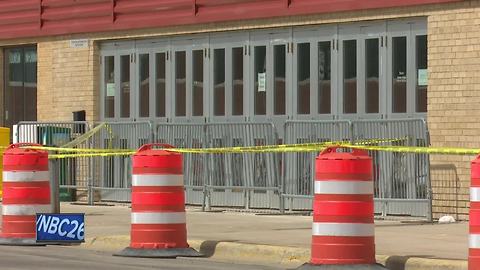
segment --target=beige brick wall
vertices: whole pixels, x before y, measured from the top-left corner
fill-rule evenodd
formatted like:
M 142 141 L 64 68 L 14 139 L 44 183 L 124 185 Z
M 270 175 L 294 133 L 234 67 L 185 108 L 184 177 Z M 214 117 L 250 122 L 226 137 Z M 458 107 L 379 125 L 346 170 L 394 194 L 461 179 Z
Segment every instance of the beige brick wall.
M 452 4 L 432 5 L 410 8 L 399 8 L 282 18 L 255 21 L 220 23 L 123 32 L 103 33 L 51 38 L 0 41 L 0 46 L 23 43 L 38 43 L 38 120 L 72 120 L 72 111 L 87 110 L 87 120 L 97 120 L 99 116 L 99 54 L 98 43 L 102 40 L 219 31 L 298 25 L 348 22 L 368 20 L 423 16 L 428 18 L 429 67 L 428 116 L 432 145 L 437 146 L 470 147 L 480 148 L 480 124 L 477 120 L 480 116 L 480 27 L 480 1 L 466 1 Z M 466 218 L 468 207 L 470 156 L 432 156 L 432 183 L 434 200 L 433 205 L 434 216 L 438 217 L 444 214 L 452 214 L 461 219 Z M 74 38 L 87 38 L 91 39 L 89 49 L 71 49 L 68 40 Z
M 97 75 L 99 67 L 98 46 L 91 40 L 88 48 L 71 48 L 69 40 L 53 40 L 38 43 L 38 121 L 72 121 L 72 111 L 86 110 L 87 114 L 87 121 L 98 120 L 98 100 L 99 96 L 97 83 L 98 79 Z
M 429 67 L 428 112 L 428 121 L 431 134 L 431 141 L 434 146 L 467 147 L 473 147 L 480 148 L 480 124 L 477 120 L 480 116 L 480 30 L 478 26 L 480 19 L 480 1 L 470 1 L 467 6 L 458 9 L 435 12 L 428 17 Z M 470 174 L 470 161 L 474 158 L 470 156 L 445 156 L 433 155 L 431 159 L 433 180 L 432 185 L 434 198 L 433 209 L 436 218 L 443 214 L 452 214 L 461 219 L 466 219 L 468 215 Z

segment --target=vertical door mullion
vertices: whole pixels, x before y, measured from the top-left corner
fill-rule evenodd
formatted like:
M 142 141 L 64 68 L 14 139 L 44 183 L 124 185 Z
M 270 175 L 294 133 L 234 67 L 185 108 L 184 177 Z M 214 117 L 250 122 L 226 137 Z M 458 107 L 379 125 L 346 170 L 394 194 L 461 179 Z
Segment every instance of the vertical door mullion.
M 340 44 L 338 31 L 338 26 L 335 26 L 334 34 L 331 40 L 331 59 L 330 63 L 331 67 L 331 98 L 330 103 L 331 101 L 331 114 L 333 119 L 337 118 L 340 114 L 339 105 L 340 99 L 340 93 L 341 91 L 339 83 L 340 73 L 339 73 L 341 66 L 340 61 L 342 60 L 339 54 L 339 44 Z
M 149 55 L 149 115 L 148 120 L 152 121 L 155 120 L 156 116 L 156 101 L 157 99 L 155 94 L 156 86 L 156 79 L 155 81 L 156 71 L 155 67 L 156 59 L 156 55 L 154 49 L 150 49 L 147 51 Z
M 416 87 L 415 88 L 416 82 L 416 73 L 415 69 L 416 59 L 415 36 L 413 33 L 413 24 L 409 22 L 408 26 L 407 41 L 407 115 L 410 117 L 414 115 L 416 111 L 415 105 L 416 97 L 415 93 Z
M 192 48 L 186 48 L 186 86 L 185 84 L 186 92 L 186 113 L 185 117 L 188 119 L 192 117 L 193 115 L 192 105 L 193 95 L 193 85 L 192 81 L 193 75 L 192 73 L 193 69 L 193 58 L 193 52 Z
M 277 45 L 267 41 L 266 56 L 266 68 L 267 72 L 266 77 L 266 115 L 267 119 L 271 119 L 274 114 L 274 94 L 275 88 L 274 84 L 275 84 L 274 56 L 274 46 Z
M 121 108 L 120 110 L 121 88 L 120 67 L 121 63 L 120 58 L 120 53 L 116 53 L 114 57 L 114 73 L 115 89 L 114 110 L 114 119 L 118 121 L 119 120 L 121 119 L 120 114 Z
M 318 65 L 318 43 L 320 40 L 315 41 L 310 41 L 310 59 L 311 57 L 310 64 L 310 96 L 312 97 L 310 101 L 310 113 L 309 118 L 315 119 L 314 115 L 315 116 L 319 116 L 318 111 L 319 90 Z
M 130 114 L 128 118 L 127 119 L 131 120 L 135 120 L 140 117 L 139 116 L 139 106 L 137 103 L 139 100 L 139 93 L 140 91 L 139 86 L 136 79 L 138 76 L 137 72 L 139 72 L 139 68 L 138 62 L 139 64 L 138 54 L 136 49 L 132 50 L 129 54 L 130 56 L 130 80 L 129 84 L 130 88 Z
M 225 116 L 229 118 L 233 118 L 233 109 L 232 111 L 233 106 L 232 102 L 233 92 L 233 75 L 232 62 L 233 52 L 232 54 L 233 47 L 237 47 L 234 45 L 230 46 L 224 46 L 225 50 L 225 61 L 224 65 L 225 71 Z

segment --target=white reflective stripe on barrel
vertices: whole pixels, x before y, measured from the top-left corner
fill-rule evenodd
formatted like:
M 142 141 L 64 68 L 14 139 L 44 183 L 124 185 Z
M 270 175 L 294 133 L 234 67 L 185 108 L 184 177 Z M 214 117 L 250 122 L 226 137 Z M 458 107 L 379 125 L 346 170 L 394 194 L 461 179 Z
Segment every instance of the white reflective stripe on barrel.
M 183 175 L 162 175 L 154 174 L 142 175 L 138 175 L 134 174 L 136 175 L 132 175 L 132 186 L 183 186 L 184 182 L 184 180 Z
M 374 236 L 374 224 L 346 223 L 313 223 L 312 232 L 313 236 L 356 236 L 361 237 Z
M 473 202 L 480 202 L 480 188 L 478 187 L 471 187 L 470 190 L 470 201 Z
M 186 212 L 167 212 L 163 213 L 141 212 L 133 212 L 131 216 L 131 223 L 134 224 L 181 224 L 186 223 Z
M 3 182 L 34 182 L 45 181 L 49 181 L 50 176 L 49 171 L 4 171 L 3 174 Z
M 325 181 L 323 180 L 321 181 L 315 181 L 315 194 L 362 194 L 373 195 L 373 181 L 347 181 L 329 180 Z
M 21 205 L 17 204 L 7 205 L 3 204 L 5 205 L 2 205 L 2 215 L 34 215 L 38 213 L 51 213 L 52 209 L 50 204 L 40 205 Z
M 469 237 L 469 248 L 480 248 L 480 234 L 470 234 Z

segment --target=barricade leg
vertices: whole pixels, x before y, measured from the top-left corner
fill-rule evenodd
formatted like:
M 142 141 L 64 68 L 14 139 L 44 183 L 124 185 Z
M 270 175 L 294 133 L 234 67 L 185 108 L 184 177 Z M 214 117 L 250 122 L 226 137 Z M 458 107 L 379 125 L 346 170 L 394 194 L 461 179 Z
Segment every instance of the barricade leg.
M 131 235 L 130 246 L 115 255 L 130 257 L 153 257 L 164 258 L 187 257 L 198 257 L 203 256 L 187 244 L 187 237 L 184 186 L 182 164 L 182 156 L 176 153 L 172 153 L 162 150 L 151 149 L 156 145 L 144 145 L 133 157 L 132 196 Z M 165 144 L 159 146 L 166 148 Z
M 36 213 L 52 213 L 51 204 L 48 159 L 48 154 L 46 151 L 34 150 L 21 148 L 24 144 L 16 144 L 8 147 L 5 152 L 3 158 L 4 169 L 3 176 L 4 185 L 3 190 L 2 215 L 2 230 L 0 234 L 0 245 L 44 245 L 36 243 Z
M 469 224 L 469 245 L 468 268 L 470 270 L 475 270 L 480 269 L 480 157 L 471 162 L 471 176 L 470 199 Z
M 355 150 L 351 153 L 337 153 L 337 148 L 329 148 L 320 154 L 316 160 L 315 194 L 313 207 L 314 213 L 313 219 L 312 234 L 311 262 L 298 268 L 303 270 L 314 269 L 346 270 L 351 269 L 378 270 L 386 268 L 376 263 L 375 256 L 374 225 L 373 184 L 372 160 L 366 152 Z

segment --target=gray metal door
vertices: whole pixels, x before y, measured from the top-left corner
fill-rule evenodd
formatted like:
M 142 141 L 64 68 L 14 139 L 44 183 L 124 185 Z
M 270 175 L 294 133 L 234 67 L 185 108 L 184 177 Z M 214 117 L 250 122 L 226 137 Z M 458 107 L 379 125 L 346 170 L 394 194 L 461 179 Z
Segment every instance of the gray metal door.
M 337 26 L 325 26 L 323 27 L 312 27 L 308 29 L 294 30 L 293 35 L 294 47 L 293 51 L 292 90 L 293 97 L 292 114 L 294 119 L 305 120 L 332 120 L 336 111 L 336 79 L 335 81 L 336 72 L 331 72 L 336 70 L 337 61 L 336 58 L 337 53 L 334 47 L 337 30 Z
M 128 42 L 124 43 L 114 43 L 104 44 L 102 47 L 101 60 L 102 64 L 101 77 L 101 93 L 102 97 L 101 112 L 101 118 L 106 120 L 119 121 L 132 121 L 135 117 L 135 96 L 134 85 L 136 85 L 135 58 L 134 42 Z
M 210 104 L 208 114 L 208 121 L 213 123 L 217 122 L 242 122 L 246 121 L 247 109 L 249 105 L 248 98 L 248 43 L 249 35 L 247 33 L 233 35 L 229 34 L 223 34 L 211 35 L 210 40 L 209 78 L 210 83 L 209 86 L 208 96 Z
M 173 106 L 172 115 L 172 122 L 205 123 L 209 106 L 209 101 L 207 98 L 207 93 L 209 77 L 209 63 L 210 51 L 208 48 L 208 39 L 200 36 L 187 39 L 176 39 L 172 40 L 172 56 L 171 60 L 172 66 L 171 78 L 172 82 L 172 101 Z

